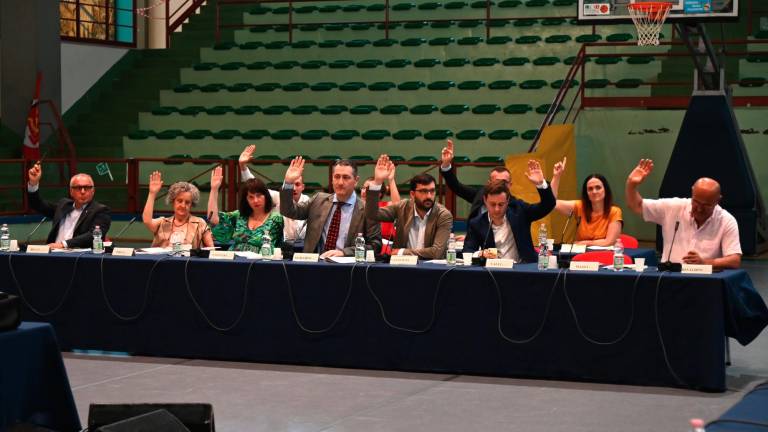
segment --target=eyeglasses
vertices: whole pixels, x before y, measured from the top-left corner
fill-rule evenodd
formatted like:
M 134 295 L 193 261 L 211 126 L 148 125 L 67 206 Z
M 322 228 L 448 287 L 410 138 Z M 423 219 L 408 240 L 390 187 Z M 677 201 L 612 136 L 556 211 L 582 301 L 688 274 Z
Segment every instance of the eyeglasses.
M 432 188 L 434 189 L 415 189 L 414 192 L 425 194 L 434 194 L 436 193 L 436 189 Z
M 70 186 L 70 189 L 77 191 L 78 190 L 87 192 L 93 190 L 95 186 L 91 185 L 72 185 L 74 186 Z

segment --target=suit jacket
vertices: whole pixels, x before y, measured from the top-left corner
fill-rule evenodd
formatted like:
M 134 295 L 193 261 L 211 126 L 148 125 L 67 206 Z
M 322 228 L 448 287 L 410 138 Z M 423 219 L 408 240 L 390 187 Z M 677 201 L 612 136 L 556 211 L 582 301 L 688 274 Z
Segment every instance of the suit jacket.
M 416 255 L 424 259 L 441 259 L 445 257 L 448 239 L 453 226 L 453 218 L 449 210 L 439 203 L 435 203 L 427 218 L 423 248 L 413 249 L 408 248 L 409 235 L 413 223 L 415 208 L 415 204 L 412 199 L 406 199 L 394 204 L 383 207 L 378 207 L 380 191 L 369 190 L 366 197 L 366 215 L 371 224 L 383 221 L 396 221 L 396 233 L 393 248 L 406 248 L 404 254 L 409 255 Z
M 537 189 L 541 200 L 536 204 L 530 204 L 515 198 L 511 199 L 506 213 L 506 217 L 511 227 L 520 258 L 524 262 L 535 262 L 537 257 L 530 234 L 530 227 L 531 223 L 545 216 L 555 207 L 556 201 L 550 186 L 545 189 Z M 483 212 L 469 221 L 466 237 L 464 243 L 464 252 L 473 252 L 480 248 L 484 249 L 496 247 L 487 212 Z
M 296 203 L 292 198 L 292 190 L 283 188 L 280 192 L 280 213 L 284 216 L 292 219 L 307 220 L 306 234 L 303 252 L 316 252 L 322 237 L 325 223 L 328 219 L 333 206 L 333 194 L 318 192 L 307 202 Z M 358 197 L 353 211 L 345 244 L 343 251 L 345 256 L 354 256 L 354 242 L 357 233 L 363 233 L 366 240 L 366 244 L 371 246 L 374 251 L 381 251 L 381 231 L 379 223 L 370 223 L 365 217 L 365 205 Z
M 77 222 L 71 239 L 65 239 L 69 248 L 86 248 L 92 246 L 92 231 L 94 226 L 99 225 L 105 238 L 111 224 L 111 215 L 108 207 L 93 200 L 86 205 Z M 30 206 L 35 210 L 52 220 L 52 228 L 47 239 L 47 243 L 55 243 L 59 228 L 62 222 L 70 212 L 74 210 L 73 199 L 63 198 L 54 204 L 42 199 L 38 191 L 34 192 L 27 192 Z
M 458 196 L 471 204 L 467 220 L 470 220 L 479 215 L 484 204 L 483 197 L 483 188 L 473 187 L 460 183 L 456 176 L 455 166 L 452 166 L 450 170 L 441 172 L 447 186 Z

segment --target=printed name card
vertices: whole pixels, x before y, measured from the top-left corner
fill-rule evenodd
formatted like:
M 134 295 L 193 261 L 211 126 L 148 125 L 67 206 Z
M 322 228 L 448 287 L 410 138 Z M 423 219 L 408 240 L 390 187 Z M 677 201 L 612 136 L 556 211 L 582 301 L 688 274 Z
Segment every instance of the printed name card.
M 417 266 L 418 256 L 412 255 L 402 255 L 404 256 L 393 255 L 390 259 L 390 265 L 409 266 Z
M 133 256 L 134 254 L 134 248 L 116 247 L 115 247 L 112 252 L 113 257 L 114 256 Z
M 48 254 L 50 251 L 50 247 L 46 245 L 28 245 L 27 248 L 26 252 L 28 253 L 37 254 Z
M 681 273 L 692 274 L 712 274 L 712 265 L 692 264 L 682 264 L 682 268 Z
M 571 252 L 573 245 L 571 244 L 561 244 L 559 252 L 562 253 L 571 253 Z
M 319 258 L 319 254 L 315 253 L 295 253 L 293 256 L 293 262 L 318 262 Z
M 600 264 L 599 262 L 575 261 L 571 261 L 569 269 L 577 271 L 593 271 L 595 272 L 599 270 Z
M 486 259 L 486 267 L 491 268 L 513 269 L 514 262 L 512 259 Z
M 234 252 L 232 251 L 224 251 L 212 250 L 209 255 L 209 259 L 220 260 L 234 260 L 235 256 Z
M 581 253 L 585 253 L 586 251 L 587 246 L 583 244 L 573 244 L 571 248 L 570 252 L 576 254 Z

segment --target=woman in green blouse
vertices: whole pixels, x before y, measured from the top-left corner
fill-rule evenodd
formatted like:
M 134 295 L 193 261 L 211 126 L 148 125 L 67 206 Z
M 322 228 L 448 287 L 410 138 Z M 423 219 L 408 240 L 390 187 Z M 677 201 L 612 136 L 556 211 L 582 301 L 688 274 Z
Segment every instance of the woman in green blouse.
M 212 231 L 214 239 L 221 243 L 228 243 L 234 241 L 229 250 L 242 251 L 259 251 L 262 245 L 262 240 L 265 234 L 268 233 L 273 247 L 281 247 L 283 239 L 283 231 L 284 223 L 283 218 L 278 212 L 273 211 L 275 206 L 264 183 L 258 179 L 249 179 L 241 184 L 239 192 L 239 209 L 232 212 L 218 212 L 218 193 L 223 179 L 221 167 L 216 167 L 212 173 L 211 180 L 211 188 L 208 205 L 209 223 L 214 227 Z

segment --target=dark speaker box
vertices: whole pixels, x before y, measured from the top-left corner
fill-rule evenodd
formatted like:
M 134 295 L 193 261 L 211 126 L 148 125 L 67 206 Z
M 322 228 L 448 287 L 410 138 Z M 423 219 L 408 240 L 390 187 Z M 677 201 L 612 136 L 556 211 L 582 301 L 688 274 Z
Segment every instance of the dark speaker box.
M 107 425 L 99 427 L 95 432 L 190 432 L 174 415 L 163 409 L 158 410 L 123 420 Z
M 191 432 L 215 432 L 215 428 L 213 408 L 211 404 L 193 403 L 148 403 L 144 404 L 91 404 L 89 409 L 88 426 L 89 430 L 96 430 L 101 427 L 159 410 L 165 410 L 176 418 Z

